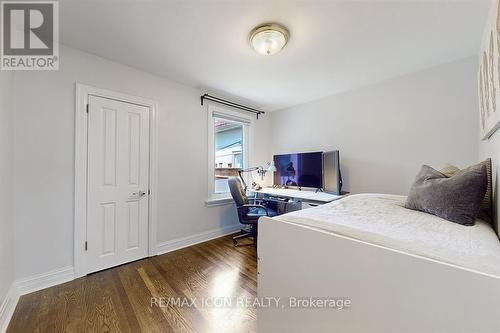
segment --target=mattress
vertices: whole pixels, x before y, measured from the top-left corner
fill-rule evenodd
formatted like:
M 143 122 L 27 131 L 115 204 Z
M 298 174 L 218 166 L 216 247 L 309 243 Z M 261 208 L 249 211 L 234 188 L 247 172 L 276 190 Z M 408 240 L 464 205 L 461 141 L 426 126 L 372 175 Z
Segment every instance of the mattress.
M 297 211 L 273 218 L 281 221 L 323 230 L 362 241 L 429 258 L 486 274 L 495 276 L 500 278 L 500 242 L 491 225 L 484 221 L 476 220 L 475 226 L 464 226 L 448 221 L 427 213 L 411 210 L 404 208 L 405 196 L 378 194 L 356 194 L 318 207 Z

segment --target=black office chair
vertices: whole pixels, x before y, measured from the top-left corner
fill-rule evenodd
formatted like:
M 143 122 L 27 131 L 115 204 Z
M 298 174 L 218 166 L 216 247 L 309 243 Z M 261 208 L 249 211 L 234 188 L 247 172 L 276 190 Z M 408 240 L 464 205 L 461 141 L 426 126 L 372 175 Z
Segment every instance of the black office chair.
M 249 199 L 246 194 L 246 192 L 242 185 L 241 181 L 237 178 L 229 178 L 228 182 L 231 194 L 236 204 L 238 214 L 239 222 L 250 227 L 249 230 L 233 237 L 233 242 L 236 247 L 238 245 L 237 241 L 242 238 L 253 237 L 255 246 L 257 244 L 258 224 L 258 219 L 263 216 L 268 216 L 272 217 L 277 215 L 275 211 L 263 205 L 256 202 L 249 204 L 250 200 L 257 200 L 255 199 Z

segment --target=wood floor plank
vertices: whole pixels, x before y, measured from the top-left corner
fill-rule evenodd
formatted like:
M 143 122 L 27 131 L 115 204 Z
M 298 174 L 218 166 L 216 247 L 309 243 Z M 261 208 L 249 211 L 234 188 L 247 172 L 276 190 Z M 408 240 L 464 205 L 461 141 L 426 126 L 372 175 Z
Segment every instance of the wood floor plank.
M 126 292 L 126 295 L 131 305 L 135 317 L 136 317 L 142 332 L 175 332 L 173 328 L 163 314 L 161 309 L 150 306 L 151 294 L 138 272 L 138 270 L 143 264 L 140 265 L 134 264 L 124 266 L 119 275 L 120 280 Z
M 113 277 L 112 278 L 115 296 L 117 300 L 121 305 L 122 313 L 125 317 L 125 321 L 123 321 L 124 326 L 128 327 L 130 333 L 139 332 L 141 331 L 139 323 L 135 315 L 131 304 L 127 296 L 127 294 L 122 284 L 120 283 L 119 274 L 117 270 L 110 270 Z

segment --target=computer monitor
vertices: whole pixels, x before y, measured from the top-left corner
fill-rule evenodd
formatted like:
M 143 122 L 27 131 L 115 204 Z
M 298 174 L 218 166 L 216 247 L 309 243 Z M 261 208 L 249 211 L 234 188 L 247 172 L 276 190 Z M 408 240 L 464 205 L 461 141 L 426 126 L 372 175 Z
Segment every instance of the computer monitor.
M 338 195 L 342 194 L 342 180 L 340 167 L 340 163 L 339 150 L 324 152 L 323 155 L 323 190 L 326 192 Z
M 310 152 L 308 153 L 294 153 L 290 154 L 274 155 L 274 162 L 277 170 L 274 175 L 274 185 L 279 186 L 296 187 L 323 188 L 323 173 L 322 152 Z

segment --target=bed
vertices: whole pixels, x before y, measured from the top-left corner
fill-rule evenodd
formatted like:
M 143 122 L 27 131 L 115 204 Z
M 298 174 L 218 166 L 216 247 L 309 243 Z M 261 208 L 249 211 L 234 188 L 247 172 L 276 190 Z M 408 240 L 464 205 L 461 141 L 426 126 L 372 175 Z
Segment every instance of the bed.
M 474 226 L 468 227 L 449 222 L 432 215 L 403 208 L 405 196 L 374 194 L 358 194 L 329 204 L 276 217 L 259 219 L 258 270 L 258 297 L 280 297 L 280 307 L 258 309 L 258 332 L 265 332 L 446 332 L 500 332 L 500 242 L 491 225 L 479 219 Z M 349 300 L 350 306 L 343 309 L 327 308 L 290 308 L 289 300 L 296 297 L 344 300 Z

